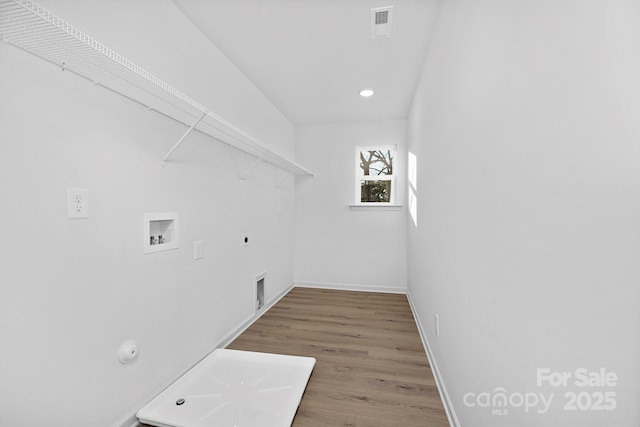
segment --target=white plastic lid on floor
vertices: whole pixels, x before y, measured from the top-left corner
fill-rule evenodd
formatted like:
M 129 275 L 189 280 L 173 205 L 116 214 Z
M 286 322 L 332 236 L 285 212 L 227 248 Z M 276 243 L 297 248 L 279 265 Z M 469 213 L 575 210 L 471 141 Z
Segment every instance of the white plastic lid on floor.
M 260 426 L 279 427 L 291 426 L 316 360 L 310 357 L 294 356 L 223 349 L 218 348 L 136 413 L 137 417 L 142 423 L 159 427 L 256 427 Z

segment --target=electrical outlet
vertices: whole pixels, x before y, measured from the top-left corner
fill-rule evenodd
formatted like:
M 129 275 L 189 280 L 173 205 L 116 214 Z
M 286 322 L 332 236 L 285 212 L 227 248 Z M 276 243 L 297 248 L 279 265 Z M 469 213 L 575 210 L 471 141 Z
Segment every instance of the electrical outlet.
M 194 260 L 198 260 L 203 258 L 203 241 L 195 241 L 194 244 Z
M 69 219 L 85 219 L 89 217 L 88 190 L 79 188 L 67 188 L 67 210 Z
M 440 325 L 439 318 L 438 314 L 435 314 L 435 332 L 437 337 L 441 336 L 440 335 Z

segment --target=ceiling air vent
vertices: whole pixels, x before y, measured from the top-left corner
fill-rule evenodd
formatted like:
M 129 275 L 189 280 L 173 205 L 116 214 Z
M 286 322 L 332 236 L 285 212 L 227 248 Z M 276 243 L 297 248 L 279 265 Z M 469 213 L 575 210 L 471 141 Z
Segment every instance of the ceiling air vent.
M 391 33 L 392 16 L 393 6 L 384 7 L 371 9 L 371 39 L 389 38 Z

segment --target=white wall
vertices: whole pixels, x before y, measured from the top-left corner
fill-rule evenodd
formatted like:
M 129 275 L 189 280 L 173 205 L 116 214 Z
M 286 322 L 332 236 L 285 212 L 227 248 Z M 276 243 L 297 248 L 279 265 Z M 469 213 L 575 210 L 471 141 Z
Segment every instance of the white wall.
M 0 424 L 8 426 L 109 426 L 124 417 L 219 344 L 231 332 L 254 315 L 253 276 L 267 270 L 267 299 L 273 298 L 293 282 L 293 179 L 275 189 L 276 172 L 268 166 L 257 167 L 252 178 L 240 183 L 238 170 L 249 166 L 254 160 L 196 133 L 191 135 L 163 169 L 160 159 L 184 132 L 185 127 L 5 44 L 0 44 L 0 195 L 3 201 L 0 213 Z M 94 9 L 83 2 L 50 2 L 52 10 L 90 33 L 95 24 L 99 39 L 135 61 L 139 54 L 146 67 L 204 103 L 223 109 L 219 113 L 285 152 L 293 153 L 294 127 L 192 27 L 169 1 L 92 2 Z M 180 249 L 148 255 L 143 254 L 143 213 L 173 211 L 180 213 Z M 88 188 L 90 219 L 67 220 L 66 187 Z M 125 339 L 136 339 L 140 358 L 132 365 L 120 365 L 115 352 Z M 193 241 L 204 240 L 204 260 L 193 261 Z M 175 55 L 198 59 L 198 67 L 164 60 Z M 169 45 L 159 22 L 175 31 Z M 250 233 L 250 246 L 242 248 L 240 235 Z M 166 56 L 158 56 L 157 46 L 162 44 Z M 129 42 L 116 46 L 128 34 Z
M 384 145 L 398 145 L 395 168 L 398 172 L 398 204 L 405 204 L 406 168 L 406 120 L 401 120 L 376 122 L 358 122 L 296 126 L 296 160 L 316 173 L 312 179 L 299 178 L 296 187 L 295 280 L 298 284 L 400 291 L 406 290 L 406 207 L 395 211 L 352 211 L 348 205 L 355 203 L 355 158 L 357 146 Z
M 98 0 L 39 0 L 37 3 L 66 20 L 76 27 L 176 88 L 274 149 L 279 153 L 289 156 L 293 154 L 294 129 L 291 123 L 182 13 L 170 0 L 143 0 L 132 2 L 125 0 L 117 0 L 106 2 Z
M 640 316 L 637 306 L 640 296 L 640 48 L 640 5 L 634 1 L 557 1 L 463 0 L 443 2 L 410 117 L 408 150 L 417 156 L 418 227 L 409 224 L 409 291 L 462 427 L 492 426 L 639 426 Z M 509 405 L 507 416 L 492 415 L 491 407 L 469 407 L 462 401 L 466 393 L 492 393 L 501 386 L 508 393 L 556 393 L 546 414 Z M 577 387 L 573 376 L 564 388 L 538 387 L 535 380 L 538 367 L 575 374 L 577 368 L 602 369 L 618 374 L 617 387 Z M 565 411 L 566 392 L 606 392 L 617 392 L 614 411 Z M 440 314 L 440 338 L 434 335 L 433 314 Z

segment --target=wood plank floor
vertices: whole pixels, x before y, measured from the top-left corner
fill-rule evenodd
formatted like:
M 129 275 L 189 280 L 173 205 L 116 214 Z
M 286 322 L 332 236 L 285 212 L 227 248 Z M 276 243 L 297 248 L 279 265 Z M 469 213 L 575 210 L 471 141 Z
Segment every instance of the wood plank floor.
M 406 295 L 299 288 L 294 288 L 228 347 L 234 349 L 316 357 L 317 361 L 293 424 L 294 427 L 338 426 L 367 427 L 413 426 L 445 427 L 449 425 Z
M 315 357 L 317 361 L 294 421 L 293 427 L 450 427 L 409 305 L 405 295 L 301 288 L 294 288 L 227 347 L 233 349 Z

